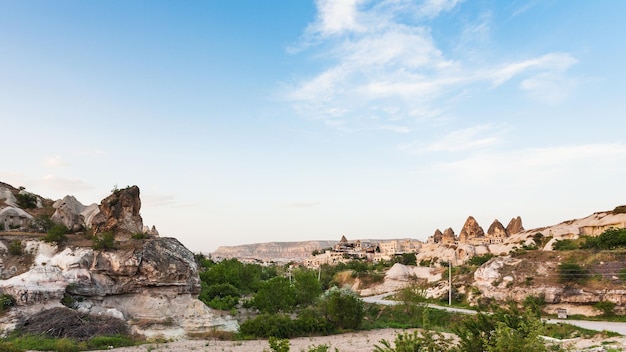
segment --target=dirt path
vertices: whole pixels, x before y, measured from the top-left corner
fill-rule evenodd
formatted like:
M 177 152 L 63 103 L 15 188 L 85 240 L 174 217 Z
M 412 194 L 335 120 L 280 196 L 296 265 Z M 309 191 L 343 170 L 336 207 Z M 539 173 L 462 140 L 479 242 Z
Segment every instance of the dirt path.
M 329 346 L 329 352 L 334 352 L 336 348 L 340 352 L 370 352 L 374 350 L 374 346 L 379 343 L 382 338 L 392 342 L 398 333 L 412 332 L 413 329 L 406 330 L 398 329 L 381 329 L 379 330 L 367 331 L 329 336 L 295 338 L 290 340 L 290 351 L 295 352 L 307 351 L 311 347 L 324 344 Z M 139 346 L 105 350 L 99 351 L 128 352 L 184 352 L 188 351 L 207 352 L 258 352 L 269 351 L 269 345 L 267 340 L 236 341 L 197 340 L 182 340 L 168 343 L 150 343 Z M 587 348 L 603 346 L 605 348 L 613 348 L 619 351 L 626 350 L 626 337 L 598 338 L 591 339 L 572 339 L 565 344 L 572 347 L 574 351 L 583 351 Z M 453 335 L 444 334 L 449 337 Z

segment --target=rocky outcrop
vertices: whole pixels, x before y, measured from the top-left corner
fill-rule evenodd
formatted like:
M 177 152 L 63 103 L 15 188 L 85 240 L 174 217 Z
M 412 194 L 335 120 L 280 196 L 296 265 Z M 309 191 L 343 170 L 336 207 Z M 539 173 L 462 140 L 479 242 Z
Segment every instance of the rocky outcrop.
M 158 333 L 171 337 L 194 333 L 203 328 L 234 331 L 238 325 L 231 319 L 221 317 L 196 299 L 201 286 L 194 254 L 173 238 L 156 238 L 143 241 L 136 247 L 109 251 L 98 251 L 84 247 L 59 249 L 54 245 L 34 240 L 25 243 L 25 249 L 36 258 L 30 271 L 0 282 L 0 291 L 15 296 L 21 319 L 25 319 L 32 310 L 61 306 L 61 301 L 67 294 L 76 299 L 76 308 L 83 312 L 94 314 L 104 314 L 127 320 L 136 332 L 149 335 Z M 11 319 L 2 322 L 5 327 L 20 325 Z
M 132 234 L 143 232 L 143 222 L 140 213 L 141 204 L 140 195 L 140 191 L 137 185 L 123 189 L 115 190 L 111 195 L 101 201 L 99 208 L 100 212 L 93 217 L 92 222 L 92 227 L 95 234 L 106 232 L 111 232 L 115 234 L 117 240 L 128 240 Z
M 522 224 L 522 220 L 520 216 L 515 217 L 517 218 L 512 218 L 506 228 L 509 234 L 516 234 L 521 232 L 525 230 Z
M 234 319 L 218 314 L 197 299 L 201 287 L 195 255 L 174 238 L 159 238 L 155 226 L 146 232 L 153 235 L 143 240 L 131 239 L 132 234 L 144 232 L 140 211 L 139 187 L 135 186 L 116 191 L 97 205 L 85 206 L 70 195 L 56 202 L 54 219 L 75 230 L 85 225 L 93 224 L 96 234 L 109 231 L 115 234 L 116 248 L 107 250 L 95 250 L 90 247 L 71 247 L 60 248 L 55 244 L 43 242 L 36 236 L 20 236 L 24 255 L 29 261 L 22 260 L 24 268 L 30 266 L 29 270 L 15 270 L 4 266 L 14 265 L 19 259 L 9 254 L 5 242 L 14 240 L 9 238 L 0 243 L 0 286 L 0 293 L 8 294 L 15 298 L 17 307 L 0 317 L 0 332 L 6 332 L 16 328 L 34 314 L 43 310 L 62 306 L 61 302 L 73 301 L 72 307 L 84 313 L 111 316 L 128 321 L 134 332 L 148 336 L 160 335 L 170 339 L 187 335 L 205 333 L 216 330 L 237 331 L 238 325 Z
M 438 228 L 434 233 L 431 238 L 433 243 L 440 243 L 442 242 L 443 234 Z
M 53 206 L 56 210 L 51 218 L 54 222 L 63 224 L 72 231 L 78 231 L 84 226 L 84 220 L 80 215 L 87 208 L 73 196 L 69 195 L 61 199 L 54 202 Z
M 473 216 L 469 216 L 464 225 L 459 235 L 459 241 L 463 243 L 468 243 L 472 238 L 484 237 L 484 230 L 479 225 Z
M 310 257 L 313 251 L 332 247 L 336 245 L 338 241 L 304 241 L 300 242 L 273 242 L 233 246 L 221 246 L 211 255 L 216 258 L 234 258 L 247 259 L 251 258 L 264 261 L 285 262 L 296 260 L 303 260 Z
M 446 228 L 448 229 L 444 230 L 442 237 L 442 243 L 447 244 L 454 244 L 456 241 L 456 239 L 454 231 L 453 232 L 452 228 Z
M 509 233 L 500 222 L 496 219 L 495 219 L 493 223 L 490 226 L 487 232 L 487 237 L 489 237 L 493 239 L 499 239 L 501 240 L 505 238 L 509 237 Z

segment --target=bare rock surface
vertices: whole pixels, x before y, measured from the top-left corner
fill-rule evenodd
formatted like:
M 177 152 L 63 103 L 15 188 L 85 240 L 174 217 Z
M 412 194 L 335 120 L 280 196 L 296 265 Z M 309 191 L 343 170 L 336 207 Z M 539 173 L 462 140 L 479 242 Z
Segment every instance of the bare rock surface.
M 128 239 L 133 234 L 143 232 L 143 221 L 140 215 L 141 202 L 140 197 L 140 189 L 136 186 L 132 186 L 127 188 L 116 190 L 109 196 L 101 201 L 99 208 L 100 212 L 93 217 L 92 224 L 95 233 L 111 232 L 115 234 L 117 239 Z

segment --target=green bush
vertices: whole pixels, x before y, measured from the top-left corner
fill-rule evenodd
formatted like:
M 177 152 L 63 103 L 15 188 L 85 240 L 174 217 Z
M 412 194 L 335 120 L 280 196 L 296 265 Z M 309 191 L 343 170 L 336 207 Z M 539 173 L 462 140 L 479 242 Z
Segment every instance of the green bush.
M 103 232 L 103 233 L 96 235 L 93 239 L 93 249 L 98 250 L 105 250 L 103 251 L 114 249 L 115 247 L 115 237 L 113 233 L 111 232 Z
M 496 255 L 489 253 L 487 254 L 474 256 L 467 261 L 467 264 L 470 265 L 480 266 L 482 265 L 491 259 Z
M 48 230 L 47 235 L 42 239 L 46 242 L 51 242 L 60 243 L 66 240 L 66 234 L 67 234 L 69 230 L 68 229 L 65 225 L 61 224 L 55 224 Z
M 597 237 L 585 237 L 585 241 L 581 247 L 581 248 L 585 249 L 606 250 L 611 250 L 626 247 L 626 228 L 620 229 L 613 228 L 609 228 Z
M 36 208 L 37 204 L 37 200 L 36 196 L 30 193 L 20 193 L 15 195 L 17 202 L 17 204 L 20 208 L 25 209 L 31 209 Z
M 593 303 L 593 308 L 601 312 L 603 315 L 608 316 L 613 315 L 616 304 L 614 302 L 608 301 L 601 301 L 594 304 Z
M 528 310 L 524 311 L 520 310 L 515 303 L 510 303 L 507 307 L 496 307 L 492 314 L 480 313 L 474 316 L 469 316 L 453 326 L 453 332 L 459 337 L 459 345 L 457 350 L 465 352 L 503 351 L 538 352 L 549 351 L 541 336 L 545 330 L 545 325 L 534 313 Z
M 0 296 L 0 312 L 4 311 L 7 309 L 16 305 L 16 301 L 14 297 L 8 294 L 3 294 L 1 295 Z
M 295 322 L 288 316 L 281 314 L 262 314 L 254 318 L 245 321 L 240 324 L 240 333 L 245 336 L 249 336 L 261 338 L 277 337 L 278 338 L 289 338 L 300 335 Z
M 558 268 L 559 278 L 561 283 L 570 283 L 568 282 L 582 283 L 586 282 L 590 275 L 588 271 L 579 265 L 575 263 L 567 262 L 569 263 L 561 263 Z
M 0 223 L 0 231 L 5 231 L 4 223 Z
M 131 238 L 135 240 L 143 240 L 149 237 L 148 236 L 146 233 L 135 233 L 131 235 Z
M 353 293 L 349 291 L 336 289 L 331 289 L 322 298 L 319 303 L 319 306 L 324 316 L 328 321 L 332 325 L 337 329 L 356 329 L 360 327 L 365 313 L 363 301 Z
M 39 232 L 47 232 L 52 229 L 52 227 L 56 224 L 51 220 L 50 216 L 43 214 L 45 215 L 40 215 L 35 217 L 31 225 L 32 228 Z
M 270 337 L 268 341 L 270 348 L 272 352 L 289 352 L 290 347 L 290 343 L 288 339 L 279 339 L 275 337 Z
M 452 340 L 444 337 L 440 332 L 432 332 L 427 330 L 422 332 L 415 331 L 412 333 L 406 333 L 397 334 L 394 341 L 395 348 L 389 341 L 383 339 L 379 341 L 382 346 L 376 345 L 374 352 L 418 352 L 422 351 L 426 352 L 445 352 L 450 351 L 454 344 Z
M 12 255 L 21 255 L 23 254 L 22 243 L 20 240 L 14 240 L 9 244 L 8 249 L 8 253 Z
M 564 239 L 562 240 L 558 240 L 553 243 L 552 246 L 554 250 L 563 251 L 571 250 L 575 250 L 579 249 L 579 247 L 577 243 L 573 240 L 569 239 Z

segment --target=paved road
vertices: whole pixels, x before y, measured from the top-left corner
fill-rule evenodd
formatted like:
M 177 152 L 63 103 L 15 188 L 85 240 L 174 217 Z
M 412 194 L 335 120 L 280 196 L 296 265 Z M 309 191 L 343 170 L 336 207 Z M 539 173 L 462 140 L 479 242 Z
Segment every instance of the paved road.
M 616 332 L 622 335 L 626 335 L 626 323 L 620 322 L 594 321 L 575 320 L 563 319 L 544 319 L 544 321 L 554 324 L 561 323 L 569 324 L 591 330 L 602 331 L 604 330 L 609 331 Z M 388 296 L 394 293 L 387 293 L 381 295 L 371 296 L 362 298 L 365 302 L 384 305 L 395 305 L 402 302 L 383 299 Z M 477 314 L 476 311 L 465 309 L 432 304 L 428 304 L 429 307 L 437 309 L 441 309 L 454 312 L 466 314 Z

